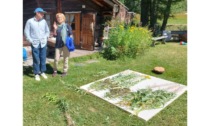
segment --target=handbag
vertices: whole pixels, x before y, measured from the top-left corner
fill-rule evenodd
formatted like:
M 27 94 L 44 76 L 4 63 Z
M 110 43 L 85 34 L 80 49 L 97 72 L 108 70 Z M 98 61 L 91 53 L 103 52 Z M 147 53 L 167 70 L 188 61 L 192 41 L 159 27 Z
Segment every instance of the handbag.
M 68 48 L 69 52 L 71 52 L 75 50 L 74 42 L 72 37 L 67 36 L 66 41 L 66 47 Z

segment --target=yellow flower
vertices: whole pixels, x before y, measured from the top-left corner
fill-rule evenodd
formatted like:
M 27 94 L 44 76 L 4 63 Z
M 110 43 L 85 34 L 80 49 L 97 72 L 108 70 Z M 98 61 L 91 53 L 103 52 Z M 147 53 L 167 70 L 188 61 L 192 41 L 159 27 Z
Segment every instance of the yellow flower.
M 148 75 L 145 75 L 146 80 L 147 79 L 151 79 L 152 78 Z
M 120 25 L 120 29 L 124 30 L 122 29 L 124 29 L 123 25 Z
M 131 29 L 128 31 L 132 32 L 135 30 Z
M 143 30 L 144 29 L 140 27 L 139 30 Z

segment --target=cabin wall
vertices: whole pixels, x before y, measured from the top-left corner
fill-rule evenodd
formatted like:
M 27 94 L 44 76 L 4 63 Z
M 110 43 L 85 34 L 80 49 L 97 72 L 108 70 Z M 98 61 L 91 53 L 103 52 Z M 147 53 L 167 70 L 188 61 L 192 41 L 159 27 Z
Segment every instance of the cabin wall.
M 34 0 L 35 1 L 25 2 L 27 0 L 23 1 L 23 27 L 25 27 L 25 24 L 28 19 L 33 17 L 35 15 L 34 12 L 34 11 L 37 6 L 37 2 Z
M 95 12 L 99 11 L 96 9 L 100 9 L 99 7 L 89 0 L 88 1 L 86 0 L 63 0 L 61 1 L 62 7 L 62 12 L 75 11 L 84 11 L 91 12 Z M 85 5 L 85 8 L 82 8 L 82 5 Z
M 60 9 L 62 13 L 68 12 L 79 11 L 81 12 L 80 22 L 82 22 L 82 15 L 86 13 L 94 13 L 96 17 L 94 22 L 95 26 L 94 33 L 95 33 L 94 38 L 94 42 L 100 44 L 101 40 L 101 37 L 103 37 L 103 33 L 104 25 L 103 26 L 104 20 L 103 21 L 104 18 L 103 13 L 106 12 L 112 14 L 112 6 L 103 1 L 99 1 L 102 3 L 98 4 L 96 3 L 91 0 L 61 0 L 61 7 L 57 7 L 58 5 L 57 0 L 23 0 L 23 29 L 24 29 L 26 21 L 31 18 L 35 16 L 34 10 L 36 9 L 34 8 L 40 7 L 47 11 L 47 14 L 45 14 L 45 18 L 49 25 L 51 32 L 53 28 L 53 23 L 56 19 L 55 16 L 58 10 L 59 9 Z M 122 21 L 125 21 L 127 13 L 127 11 L 124 6 L 120 5 L 119 6 L 119 11 L 116 13 L 115 14 L 114 18 L 118 18 Z M 81 30 L 82 28 L 82 24 L 80 24 L 81 26 Z M 49 18 L 50 16 L 50 20 Z
M 23 0 L 23 27 L 25 27 L 26 21 L 31 18 L 35 16 L 34 10 L 38 7 L 40 7 L 44 9 L 47 13 L 48 14 L 55 15 L 56 13 L 56 7 L 57 9 L 56 5 L 56 3 L 57 5 L 56 0 Z M 55 19 L 55 16 L 51 17 L 51 18 Z
M 127 19 L 126 18 L 128 11 L 121 5 L 120 4 L 119 9 L 118 13 L 117 13 L 115 18 L 116 18 L 123 22 Z
M 107 8 L 103 8 L 99 6 L 91 0 L 61 0 L 61 10 L 64 14 L 64 12 L 77 11 L 81 11 L 82 13 L 91 12 L 101 15 L 103 12 L 104 11 L 113 10 L 106 5 L 103 6 Z M 34 13 L 34 9 L 38 7 L 40 7 L 47 11 L 47 12 L 53 16 L 53 19 L 51 20 L 55 20 L 55 15 L 57 11 L 57 0 L 23 0 L 23 25 L 24 27 L 27 20 L 35 15 Z M 114 18 L 118 18 L 122 21 L 125 21 L 126 17 L 127 11 L 124 6 L 120 5 L 119 6 L 119 11 L 114 17 Z M 85 8 L 82 8 L 82 5 L 85 5 Z

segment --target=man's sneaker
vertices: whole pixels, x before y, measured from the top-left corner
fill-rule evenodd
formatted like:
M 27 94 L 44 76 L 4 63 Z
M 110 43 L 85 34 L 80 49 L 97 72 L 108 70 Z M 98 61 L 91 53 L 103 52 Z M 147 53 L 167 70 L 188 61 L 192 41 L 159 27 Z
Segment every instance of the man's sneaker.
M 40 81 L 40 78 L 38 74 L 36 76 L 35 74 L 35 79 L 36 81 Z
M 44 74 L 46 73 L 41 73 L 41 76 L 45 79 L 49 78 Z

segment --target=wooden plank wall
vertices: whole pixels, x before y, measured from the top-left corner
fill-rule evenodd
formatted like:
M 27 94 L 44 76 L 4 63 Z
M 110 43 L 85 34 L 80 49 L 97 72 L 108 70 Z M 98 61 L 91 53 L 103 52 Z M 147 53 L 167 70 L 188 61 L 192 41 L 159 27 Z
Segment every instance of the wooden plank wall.
M 63 12 L 74 11 L 81 11 L 86 12 L 84 11 L 91 12 L 96 12 L 100 11 L 100 7 L 90 0 L 62 0 L 62 10 Z M 84 8 L 82 8 L 82 4 L 83 5 L 87 6 Z
M 34 12 L 35 8 L 40 7 L 47 11 L 48 12 L 53 14 L 54 15 L 56 14 L 57 10 L 57 0 L 23 0 L 23 25 L 24 27 L 27 20 L 35 15 Z M 61 0 L 61 3 L 62 7 L 61 7 L 63 14 L 64 12 L 75 11 L 92 12 L 101 12 L 100 7 L 90 0 Z M 86 5 L 86 9 L 85 7 L 83 10 L 82 5 Z
M 119 7 L 119 11 L 116 16 L 118 20 L 119 18 L 121 22 L 122 20 L 124 22 L 126 18 L 128 12 L 121 4 Z
M 52 14 L 56 13 L 56 0 L 23 0 L 23 27 L 25 27 L 25 24 L 28 19 L 33 17 L 35 14 L 34 15 L 34 10 L 38 7 L 40 7 L 44 9 L 46 11 L 50 13 L 54 13 Z

